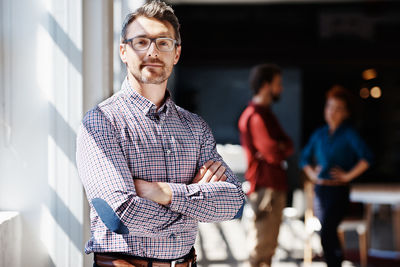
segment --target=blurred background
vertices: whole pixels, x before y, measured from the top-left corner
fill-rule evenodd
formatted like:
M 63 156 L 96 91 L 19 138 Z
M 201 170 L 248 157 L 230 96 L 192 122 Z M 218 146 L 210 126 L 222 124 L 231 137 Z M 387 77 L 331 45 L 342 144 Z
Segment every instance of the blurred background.
M 246 165 L 239 143 L 237 120 L 251 97 L 248 82 L 249 69 L 257 63 L 272 62 L 282 66 L 284 91 L 280 102 L 272 107 L 285 130 L 295 143 L 296 153 L 288 161 L 290 186 L 288 206 L 297 208 L 298 215 L 285 217 L 280 239 L 280 250 L 274 263 L 278 266 L 301 266 L 303 259 L 304 239 L 311 239 L 300 235 L 306 231 L 303 216 L 306 206 L 302 175 L 297 166 L 299 152 L 314 129 L 323 124 L 323 110 L 325 93 L 333 84 L 341 84 L 357 96 L 356 113 L 353 124 L 375 154 L 375 165 L 364 175 L 357 179 L 355 183 L 396 185 L 400 180 L 400 2 L 379 0 L 170 0 L 181 23 L 182 56 L 171 77 L 168 86 L 177 104 L 202 116 L 211 126 L 220 152 L 242 181 Z M 92 266 L 91 256 L 84 256 L 83 251 L 89 232 L 87 202 L 75 167 L 75 145 L 76 133 L 83 115 L 96 104 L 118 91 L 125 74 L 125 66 L 121 64 L 118 53 L 121 24 L 127 14 L 143 4 L 145 0 L 0 0 L 0 266 Z M 251 214 L 245 212 L 242 219 L 220 224 L 201 226 L 197 245 L 201 266 L 243 266 L 247 258 L 245 242 L 246 225 Z M 396 239 L 400 218 L 395 211 L 399 210 L 400 202 L 374 204 L 370 247 L 387 251 L 384 258 L 399 259 L 400 242 Z M 357 249 L 357 234 L 350 233 L 350 247 Z M 398 262 L 376 262 L 374 266 L 389 266 Z M 318 255 L 318 241 L 312 247 Z

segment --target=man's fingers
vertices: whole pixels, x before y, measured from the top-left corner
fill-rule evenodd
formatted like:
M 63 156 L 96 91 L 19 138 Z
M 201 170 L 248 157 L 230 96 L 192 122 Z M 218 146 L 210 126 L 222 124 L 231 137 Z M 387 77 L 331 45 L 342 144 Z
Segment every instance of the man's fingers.
M 225 173 L 226 169 L 223 165 L 222 167 L 222 162 L 215 162 L 211 160 L 209 160 L 201 167 L 192 182 L 193 183 L 199 183 L 199 184 L 211 182 L 226 181 L 227 177 L 224 173 Z
M 207 161 L 201 168 L 200 168 L 192 182 L 193 183 L 197 183 L 202 179 L 204 175 L 207 171 L 210 166 L 214 163 L 212 160 Z
M 225 167 L 221 165 L 214 174 L 211 179 L 210 182 L 216 182 L 220 181 L 220 180 L 226 169 Z
M 215 162 L 211 160 L 210 160 L 206 162 L 206 164 L 205 162 L 203 166 L 207 169 Z
M 223 163 L 219 162 L 214 162 L 207 170 L 202 179 L 202 182 L 208 183 L 221 165 Z
M 227 177 L 224 173 L 219 181 L 222 182 L 227 180 Z

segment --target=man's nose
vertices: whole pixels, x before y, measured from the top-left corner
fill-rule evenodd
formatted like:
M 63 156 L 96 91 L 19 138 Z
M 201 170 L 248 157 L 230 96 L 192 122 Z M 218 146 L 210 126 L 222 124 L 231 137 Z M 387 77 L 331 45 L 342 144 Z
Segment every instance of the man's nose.
M 147 53 L 149 57 L 158 57 L 158 54 L 159 52 L 156 46 L 156 43 L 155 42 L 151 42 L 151 43 L 148 49 Z

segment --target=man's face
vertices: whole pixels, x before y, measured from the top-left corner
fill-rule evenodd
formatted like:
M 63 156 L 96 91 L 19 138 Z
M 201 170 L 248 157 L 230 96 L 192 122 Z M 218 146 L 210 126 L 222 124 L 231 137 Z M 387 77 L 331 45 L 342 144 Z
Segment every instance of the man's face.
M 278 101 L 283 90 L 282 79 L 282 75 L 280 74 L 276 74 L 278 75 L 275 75 L 271 82 L 270 86 L 271 88 L 271 93 L 272 99 L 274 102 Z
M 139 83 L 148 84 L 160 84 L 167 80 L 171 73 L 174 65 L 178 62 L 181 51 L 181 46 L 178 46 L 171 51 L 167 52 L 160 52 L 153 41 L 148 49 L 139 51 L 133 49 L 130 43 L 120 45 L 120 55 L 121 59 L 127 66 L 128 76 L 133 76 Z M 172 26 L 169 22 L 160 21 L 156 19 L 141 16 L 137 18 L 128 26 L 127 31 L 126 39 L 137 37 L 157 38 L 164 37 L 175 39 L 174 30 Z

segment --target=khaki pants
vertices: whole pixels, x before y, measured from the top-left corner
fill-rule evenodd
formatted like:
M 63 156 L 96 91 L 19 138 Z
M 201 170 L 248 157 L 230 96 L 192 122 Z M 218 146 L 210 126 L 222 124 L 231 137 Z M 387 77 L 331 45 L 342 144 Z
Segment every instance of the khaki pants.
M 286 192 L 281 192 L 268 188 L 262 188 L 249 195 L 249 202 L 255 214 L 248 236 L 250 248 L 250 252 L 249 261 L 252 267 L 264 267 L 271 266 L 271 260 L 277 246 L 277 240 L 282 219 L 282 212 L 286 204 Z

